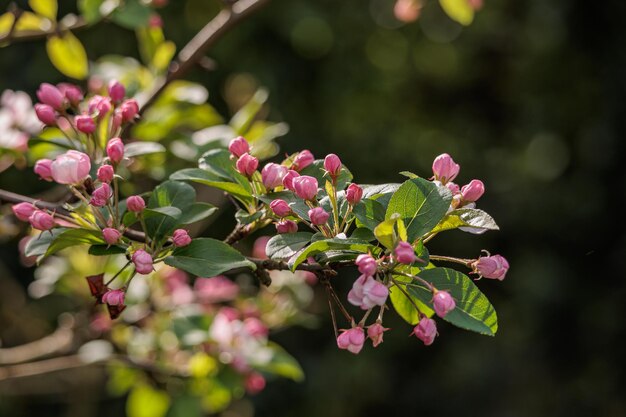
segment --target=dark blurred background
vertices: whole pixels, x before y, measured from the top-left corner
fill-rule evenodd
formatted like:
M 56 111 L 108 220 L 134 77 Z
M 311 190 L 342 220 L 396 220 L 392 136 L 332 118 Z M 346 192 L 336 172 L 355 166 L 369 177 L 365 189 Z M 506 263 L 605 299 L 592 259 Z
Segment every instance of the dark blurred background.
M 507 256 L 512 267 L 505 281 L 479 283 L 498 311 L 500 328 L 495 339 L 441 325 L 438 341 L 427 349 L 408 335 L 411 328 L 398 319 L 386 324 L 394 329 L 379 348 L 366 347 L 358 357 L 337 350 L 328 317 L 317 330 L 295 328 L 275 336 L 301 363 L 308 378 L 301 384 L 285 381 L 272 382 L 253 402 L 258 416 L 410 416 L 415 415 L 550 416 L 626 416 L 626 307 L 626 287 L 620 265 L 626 252 L 626 240 L 620 195 L 625 194 L 624 154 L 626 54 L 626 3 L 619 1 L 593 2 L 578 0 L 487 0 L 471 26 L 463 28 L 445 16 L 435 1 L 430 0 L 417 23 L 402 25 L 392 18 L 392 0 L 276 0 L 227 36 L 209 54 L 218 64 L 214 72 L 197 71 L 189 78 L 207 85 L 211 93 L 210 102 L 224 114 L 230 110 L 224 97 L 233 82 L 257 84 L 270 90 L 271 119 L 288 122 L 291 130 L 280 142 L 282 153 L 308 148 L 319 158 L 330 152 L 338 153 L 360 183 L 401 182 L 398 172 L 406 169 L 427 176 L 434 156 L 448 151 L 462 167 L 458 183 L 482 178 L 488 191 L 478 204 L 498 221 L 502 232 L 475 236 L 453 231 L 436 238 L 430 246 L 431 253 L 473 258 L 484 248 Z M 37 86 L 54 74 L 41 43 L 21 44 L 0 50 L 0 89 L 21 89 L 33 94 Z M 161 10 L 166 36 L 181 46 L 215 14 L 217 5 L 206 0 L 175 0 Z M 78 33 L 92 58 L 111 53 L 137 56 L 133 32 L 102 24 L 96 29 Z M 62 407 L 51 398 L 12 399 L 0 411 L 21 410 L 26 415 L 65 415 Z M 101 401 L 99 416 L 121 413 L 123 400 Z M 18 174 L 9 172 L 0 179 L 0 185 L 9 188 Z M 2 257 L 15 257 L 14 241 L 2 246 Z M 30 172 L 25 183 L 38 184 Z M 23 286 L 29 284 L 29 273 L 24 273 Z

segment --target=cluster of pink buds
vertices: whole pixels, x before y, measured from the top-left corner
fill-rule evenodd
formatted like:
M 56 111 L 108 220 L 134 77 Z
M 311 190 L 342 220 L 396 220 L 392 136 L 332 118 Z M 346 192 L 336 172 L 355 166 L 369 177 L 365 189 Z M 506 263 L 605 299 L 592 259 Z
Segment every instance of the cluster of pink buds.
M 52 229 L 56 224 L 53 216 L 44 210 L 37 209 L 34 204 L 23 202 L 24 203 L 19 203 L 12 206 L 12 211 L 17 218 L 22 221 L 28 221 L 34 229 L 44 231 Z
M 463 207 L 473 208 L 476 201 L 485 193 L 485 187 L 482 181 L 474 179 L 467 184 L 461 187 L 455 183 L 453 181 L 460 172 L 460 165 L 456 163 L 449 154 L 445 153 L 435 158 L 432 167 L 434 180 L 447 187 L 453 193 L 453 200 L 451 204 L 452 209 Z

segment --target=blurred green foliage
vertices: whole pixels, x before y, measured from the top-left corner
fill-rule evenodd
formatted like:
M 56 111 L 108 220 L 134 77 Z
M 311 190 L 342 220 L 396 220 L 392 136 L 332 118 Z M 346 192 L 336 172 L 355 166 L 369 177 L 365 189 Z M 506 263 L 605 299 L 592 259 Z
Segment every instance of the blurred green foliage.
M 626 249 L 622 222 L 616 213 L 626 180 L 621 164 L 626 59 L 624 52 L 626 4 L 614 0 L 600 3 L 565 0 L 488 1 L 466 29 L 447 18 L 436 2 L 429 1 L 417 22 L 402 26 L 391 17 L 392 0 L 334 1 L 277 0 L 227 35 L 210 54 L 217 68 L 207 73 L 199 69 L 189 78 L 208 87 L 210 103 L 222 114 L 233 113 L 263 85 L 270 93 L 271 119 L 289 123 L 291 130 L 280 142 L 283 153 L 309 147 L 318 157 L 330 152 L 339 154 L 360 183 L 400 181 L 397 172 L 405 169 L 427 176 L 433 156 L 448 151 L 462 167 L 459 182 L 482 178 L 488 190 L 480 205 L 497 219 L 502 232 L 480 236 L 479 243 L 507 256 L 513 266 L 505 282 L 483 288 L 498 311 L 500 328 L 496 338 L 486 338 L 441 325 L 441 337 L 428 349 L 405 336 L 411 329 L 400 321 L 386 324 L 396 330 L 385 334 L 385 344 L 354 357 L 336 349 L 329 320 L 321 324 L 319 330 L 295 329 L 275 335 L 277 340 L 302 363 L 307 379 L 301 384 L 285 381 L 272 382 L 261 396 L 236 402 L 228 415 L 252 416 L 251 400 L 258 415 L 290 416 L 445 415 L 527 416 L 626 415 L 622 384 L 626 381 L 624 303 L 626 293 L 620 261 Z M 108 399 L 98 380 L 86 387 L 68 385 L 74 394 L 67 401 L 55 396 L 2 397 L 0 415 L 71 415 L 87 408 L 94 415 L 122 414 L 124 402 Z M 0 50 L 0 89 L 21 89 L 33 93 L 40 82 L 63 80 L 48 60 L 43 43 L 26 43 Z M 217 11 L 218 3 L 202 0 L 176 0 L 162 10 L 165 36 L 180 48 Z M 91 59 L 110 53 L 139 58 L 133 33 L 121 27 L 106 25 L 77 33 Z M 476 256 L 476 240 L 455 231 L 432 241 L 431 250 L 467 257 Z M 2 337 L 18 341 L 46 334 L 55 323 L 33 322 L 33 329 L 12 329 L 10 316 L 2 318 Z M 40 191 L 43 185 L 30 173 L 13 170 L 2 175 L 2 188 Z M 16 241 L 5 242 L 0 250 L 5 267 L 26 287 L 32 278 L 16 264 Z M 66 308 L 58 299 L 41 299 L 36 307 L 53 318 Z M 4 315 L 26 301 L 2 299 Z M 211 233 L 223 237 L 229 226 L 217 224 Z M 62 2 L 60 14 L 72 9 L 71 2 Z M 323 296 L 315 309 L 325 311 Z M 345 291 L 352 279 L 345 276 Z

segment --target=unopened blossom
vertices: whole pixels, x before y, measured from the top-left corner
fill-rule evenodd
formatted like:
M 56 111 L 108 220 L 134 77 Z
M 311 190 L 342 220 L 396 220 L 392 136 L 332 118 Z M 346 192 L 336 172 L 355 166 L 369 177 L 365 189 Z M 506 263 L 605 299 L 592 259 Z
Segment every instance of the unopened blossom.
M 260 259 L 266 259 L 268 258 L 266 250 L 267 243 L 272 238 L 269 236 L 261 236 L 254 241 L 252 252 L 252 257 Z
M 381 323 L 377 322 L 374 324 L 369 326 L 367 330 L 367 335 L 372 341 L 374 347 L 376 347 L 383 342 L 383 335 L 385 331 L 389 330 L 388 328 L 384 328 Z
M 460 169 L 459 164 L 455 163 L 451 156 L 447 152 L 436 157 L 433 163 L 432 168 L 435 179 L 439 181 L 445 185 L 449 181 L 453 181 L 459 173 Z
M 222 275 L 209 278 L 197 278 L 194 283 L 194 292 L 199 300 L 204 303 L 211 304 L 230 301 L 236 298 L 239 293 L 239 286 L 233 281 Z
M 437 315 L 442 318 L 446 316 L 449 312 L 455 310 L 456 304 L 449 292 L 445 291 L 436 291 L 433 297 L 433 303 L 434 309 Z
M 357 266 L 360 273 L 367 276 L 372 276 L 376 273 L 378 265 L 375 259 L 371 255 L 367 254 L 360 254 L 356 259 L 355 263 Z
M 348 330 L 343 330 L 341 334 L 337 337 L 337 344 L 340 349 L 344 349 L 354 354 L 358 354 L 362 350 L 365 340 L 365 335 L 364 331 L 362 327 L 354 327 Z
M 88 112 L 93 115 L 96 115 L 100 120 L 111 110 L 112 106 L 110 98 L 99 95 L 95 95 L 89 100 L 88 105 Z
M 478 200 L 485 192 L 485 188 L 483 182 L 479 180 L 474 179 L 469 183 L 461 188 L 462 199 L 467 202 L 474 202 Z
M 103 237 L 105 241 L 108 245 L 112 245 L 118 243 L 119 240 L 121 236 L 121 232 L 113 228 L 104 228 L 102 231 Z
M 483 277 L 488 278 L 502 280 L 504 279 L 509 268 L 509 263 L 502 255 L 491 255 L 489 256 L 480 257 L 472 264 L 473 272 Z
M 133 121 L 139 112 L 139 106 L 136 100 L 130 99 L 123 102 L 120 108 L 123 122 L 128 122 Z
M 151 273 L 154 269 L 152 256 L 144 250 L 140 249 L 133 254 L 131 259 L 135 266 L 136 271 L 141 274 L 147 274 Z
M 92 134 L 96 129 L 96 125 L 92 117 L 88 115 L 77 115 L 74 120 L 77 130 L 83 133 L 88 134 Z
M 241 136 L 233 139 L 229 142 L 228 148 L 231 153 L 235 158 L 239 158 L 244 154 L 250 152 L 250 146 L 246 139 Z
M 291 213 L 291 211 L 292 211 L 287 202 L 281 199 L 275 199 L 277 200 L 273 200 L 270 204 L 270 208 L 274 213 L 277 216 L 281 218 L 285 217 Z
M 28 221 L 30 216 L 37 210 L 33 204 L 25 202 L 21 202 L 12 206 L 12 210 L 14 214 L 19 220 L 24 221 Z
M 417 325 L 413 328 L 413 334 L 419 339 L 427 346 L 431 345 L 437 335 L 437 329 L 436 322 L 432 319 L 426 317 L 422 317 Z
M 55 221 L 53 216 L 44 211 L 40 210 L 35 210 L 31 215 L 28 220 L 32 227 L 38 230 L 44 231 L 52 229 L 55 225 Z
M 125 96 L 126 92 L 125 88 L 119 81 L 115 80 L 110 80 L 108 87 L 108 93 L 110 98 L 115 102 L 119 102 L 123 100 Z
M 48 126 L 54 126 L 57 124 L 56 119 L 56 113 L 53 107 L 49 105 L 37 103 L 34 107 L 37 117 L 41 122 Z
M 106 205 L 112 196 L 112 190 L 108 183 L 102 183 L 99 187 L 95 189 L 91 196 L 90 204 L 96 207 L 102 207 Z
M 387 286 L 370 276 L 365 275 L 361 275 L 354 283 L 352 288 L 348 294 L 348 301 L 352 304 L 360 307 L 364 310 L 370 309 L 377 305 L 380 306 L 384 305 L 388 297 L 389 293 Z
M 182 229 L 177 229 L 173 232 L 172 236 L 172 240 L 174 245 L 178 247 L 182 247 L 186 246 L 190 244 L 192 239 L 191 238 L 186 230 Z
M 39 100 L 42 103 L 50 106 L 56 110 L 63 110 L 64 106 L 64 96 L 58 88 L 48 83 L 42 83 L 36 93 Z
M 417 258 L 414 251 L 413 247 L 408 242 L 400 241 L 394 250 L 394 254 L 397 261 L 403 264 L 412 264 Z
M 116 306 L 120 306 L 124 305 L 125 297 L 125 292 L 119 288 L 114 290 L 110 290 L 102 295 L 102 302 L 109 305 Z
M 36 162 L 33 170 L 40 178 L 46 181 L 53 181 L 52 172 L 52 160 L 48 159 L 41 159 Z
M 51 171 L 53 179 L 58 183 L 76 185 L 80 184 L 88 177 L 91 167 L 91 163 L 88 155 L 78 151 L 70 150 L 65 153 L 57 157 L 51 164 Z
M 316 178 L 309 176 L 304 175 L 294 178 L 292 182 L 295 195 L 304 200 L 311 201 L 315 199 L 318 191 L 318 182 Z
M 279 186 L 282 186 L 282 182 L 284 177 L 287 172 L 287 167 L 274 163 L 269 163 L 264 166 L 261 172 L 262 177 L 262 181 L 264 185 L 268 190 L 273 189 Z
M 97 171 L 97 176 L 98 180 L 102 182 L 109 183 L 113 180 L 114 176 L 114 170 L 113 166 L 106 164 L 101 166 L 100 166 Z
M 339 157 L 335 154 L 330 154 L 325 157 L 324 162 L 324 168 L 332 178 L 336 178 L 340 174 L 342 167 L 342 163 Z
M 292 169 L 298 171 L 298 172 L 310 165 L 315 161 L 313 154 L 308 150 L 302 150 L 294 159 L 292 165 Z
M 64 96 L 69 103 L 74 107 L 78 106 L 78 105 L 83 99 L 83 93 L 81 89 L 76 85 L 68 83 L 61 83 L 56 86 Z
M 308 215 L 313 225 L 324 225 L 328 220 L 330 216 L 331 215 L 327 212 L 321 207 L 316 207 L 308 211 Z
M 265 378 L 261 374 L 256 372 L 252 372 L 246 377 L 245 384 L 246 391 L 250 394 L 254 395 L 260 392 L 265 388 L 266 384 Z
M 286 174 L 284 176 L 282 182 L 283 186 L 287 189 L 291 191 L 294 191 L 293 182 L 294 179 L 300 175 L 297 171 L 293 170 L 288 170 Z
M 142 197 L 138 196 L 134 195 L 136 196 L 131 196 L 127 198 L 126 202 L 127 208 L 129 211 L 137 213 L 143 211 L 145 207 L 145 203 Z
M 346 192 L 346 200 L 353 206 L 360 202 L 362 198 L 363 194 L 363 189 L 359 186 L 356 184 L 350 184 L 347 189 Z
M 445 184 L 445 188 L 446 187 L 450 190 L 453 195 L 453 196 L 460 193 L 460 189 L 459 185 L 455 183 L 450 181 Z
M 124 156 L 124 152 L 125 148 L 121 138 L 113 138 L 108 141 L 106 147 L 106 151 L 108 158 L 114 163 L 118 163 L 122 160 Z
M 296 223 L 294 221 L 286 219 L 284 219 L 276 223 L 276 229 L 279 234 L 292 233 L 294 233 L 298 231 L 298 227 Z
M 236 162 L 236 167 L 238 172 L 250 178 L 254 173 L 258 167 L 259 161 L 256 157 L 254 157 L 247 153 L 242 154 Z

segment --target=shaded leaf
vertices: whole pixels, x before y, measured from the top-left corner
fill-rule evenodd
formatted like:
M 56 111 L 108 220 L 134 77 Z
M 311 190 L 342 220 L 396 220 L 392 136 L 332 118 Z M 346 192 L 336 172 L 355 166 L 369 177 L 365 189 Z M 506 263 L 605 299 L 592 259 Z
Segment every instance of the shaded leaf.
M 345 239 L 333 238 L 331 239 L 319 240 L 306 247 L 295 254 L 289 259 L 288 264 L 291 270 L 294 272 L 298 265 L 305 261 L 310 256 L 330 250 L 344 250 L 362 253 L 373 252 L 379 250 L 368 242 L 352 239 Z
M 164 152 L 166 151 L 165 147 L 159 143 L 155 142 L 143 141 L 137 141 L 125 145 L 124 154 L 125 157 L 134 157 L 142 155 Z
M 230 246 L 221 241 L 209 238 L 196 238 L 188 246 L 177 248 L 173 251 L 172 255 L 167 257 L 164 261 L 166 264 L 186 271 L 197 276 L 206 277 L 211 277 L 233 269 L 244 267 L 256 270 L 256 265 Z
M 298 232 L 294 233 L 288 233 L 275 235 L 269 240 L 266 246 L 266 255 L 272 259 L 287 259 L 291 257 L 310 242 L 313 234 L 308 232 Z

